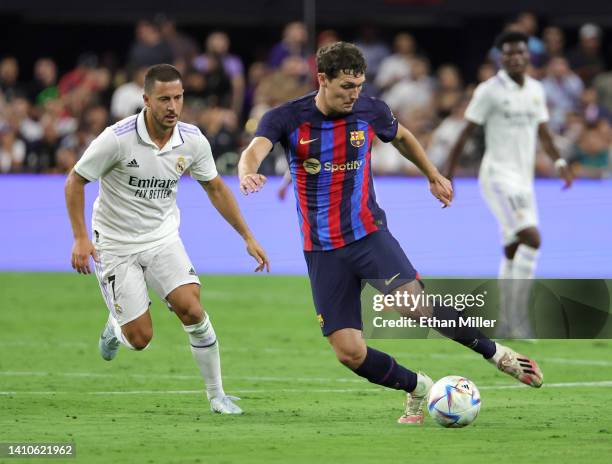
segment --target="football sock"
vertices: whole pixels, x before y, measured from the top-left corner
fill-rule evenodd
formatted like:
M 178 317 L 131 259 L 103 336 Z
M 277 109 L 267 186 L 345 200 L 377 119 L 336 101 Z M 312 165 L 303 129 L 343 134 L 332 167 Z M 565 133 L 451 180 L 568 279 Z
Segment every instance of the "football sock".
M 208 399 L 216 397 L 221 397 L 225 395 L 222 384 L 220 362 L 219 347 L 213 327 L 207 314 L 201 322 L 193 325 L 184 326 L 184 330 L 187 332 L 189 339 L 193 356 L 204 380 Z
M 439 320 L 444 320 L 453 322 L 447 327 L 435 328 L 441 334 L 465 346 L 482 355 L 486 359 L 490 358 L 494 355 L 496 350 L 495 343 L 476 328 L 468 326 L 460 326 L 459 321 L 462 318 L 461 313 L 452 307 L 444 306 L 435 306 L 433 309 L 433 317 Z
M 120 326 L 115 318 L 114 318 L 112 314 L 109 317 L 113 330 L 115 336 L 120 343 L 128 348 L 128 349 L 135 350 L 135 349 L 131 344 L 127 338 L 123 333 Z
M 367 353 L 364 362 L 357 368 L 353 371 L 360 376 L 366 378 L 369 382 L 391 388 L 408 392 L 412 392 L 417 386 L 417 374 L 414 372 L 398 364 L 394 358 L 385 353 L 369 347 L 367 347 Z
M 511 300 L 513 305 L 511 309 L 509 322 L 512 333 L 521 338 L 533 338 L 533 333 L 530 326 L 528 308 L 530 291 L 536 268 L 538 253 L 537 249 L 521 244 L 517 249 L 514 259 L 514 263 L 512 273 L 514 279 L 512 289 L 513 294 Z
M 503 256 L 500 265 L 498 276 L 499 302 L 499 313 L 496 328 L 496 335 L 502 337 L 506 336 L 509 332 L 509 324 L 511 308 L 513 307 L 513 279 L 513 261 Z

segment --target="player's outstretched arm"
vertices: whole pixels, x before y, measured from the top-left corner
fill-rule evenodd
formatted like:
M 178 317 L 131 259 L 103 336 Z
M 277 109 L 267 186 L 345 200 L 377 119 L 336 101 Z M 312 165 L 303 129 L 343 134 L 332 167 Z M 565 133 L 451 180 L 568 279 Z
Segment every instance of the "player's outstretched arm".
M 72 268 L 78 272 L 84 274 L 91 274 L 89 259 L 91 255 L 95 261 L 99 261 L 94 247 L 88 235 L 84 215 L 84 186 L 89 181 L 72 170 L 68 176 L 65 185 L 65 196 L 66 204 L 73 232 L 74 240 L 72 251 L 71 260 Z
M 396 136 L 391 142 L 399 152 L 406 158 L 414 163 L 419 169 L 429 180 L 431 193 L 443 204 L 443 208 L 450 206 L 453 196 L 453 190 L 450 181 L 441 175 L 437 169 L 428 158 L 426 152 L 411 132 L 399 123 Z
M 465 145 L 472 135 L 474 131 L 478 125 L 474 122 L 468 121 L 452 148 L 447 162 L 446 167 L 444 174 L 448 179 L 452 179 L 457 165 L 460 157 L 463 152 Z
M 272 149 L 273 145 L 271 141 L 264 137 L 255 137 L 246 149 L 242 152 L 240 160 L 238 164 L 238 174 L 240 182 L 240 190 L 245 195 L 257 192 L 262 189 L 266 181 L 266 177 L 257 173 L 260 166 L 263 161 Z
M 543 147 L 548 156 L 553 160 L 556 169 L 562 179 L 564 179 L 564 183 L 563 190 L 571 187 L 573 180 L 573 174 L 567 163 L 560 155 L 552 139 L 547 123 L 540 123 L 538 127 L 538 134 Z
M 252 233 L 249 229 L 241 213 L 235 198 L 231 191 L 219 175 L 209 181 L 200 181 L 200 183 L 207 193 L 213 205 L 222 216 L 241 236 L 244 240 L 247 248 L 247 252 L 257 261 L 258 265 L 254 272 L 263 271 L 264 267 L 269 273 L 270 269 L 270 264 L 265 252 L 254 237 Z

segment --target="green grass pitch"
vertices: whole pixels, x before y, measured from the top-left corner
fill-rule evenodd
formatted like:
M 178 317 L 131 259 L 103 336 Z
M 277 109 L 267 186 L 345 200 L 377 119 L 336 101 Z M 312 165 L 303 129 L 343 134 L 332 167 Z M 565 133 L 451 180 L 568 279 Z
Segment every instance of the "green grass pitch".
M 466 349 L 447 340 L 378 340 L 371 344 L 392 354 L 403 364 L 437 378 L 453 373 L 469 377 L 480 387 L 483 405 L 475 424 L 464 429 L 442 429 L 428 417 L 423 427 L 401 426 L 395 422 L 402 411 L 403 393 L 383 389 L 360 379 L 338 364 L 318 328 L 306 278 L 269 276 L 203 276 L 202 302 L 210 313 L 220 341 L 226 392 L 240 396 L 245 416 L 229 417 L 210 414 L 202 385 L 178 319 L 153 297 L 154 339 L 148 350 L 137 354 L 122 348 L 114 362 L 103 362 L 97 351 L 98 336 L 107 315 L 94 277 L 71 274 L 32 274 L 2 273 L 0 279 L 0 442 L 75 442 L 77 458 L 52 462 L 115 463 L 294 463 L 447 462 L 526 463 L 609 462 L 612 455 L 612 344 L 608 341 L 541 341 L 535 345 L 515 341 L 513 346 L 537 359 L 544 371 L 546 386 L 539 390 L 524 388 Z M 1 462 L 33 462 L 26 460 L 0 458 Z

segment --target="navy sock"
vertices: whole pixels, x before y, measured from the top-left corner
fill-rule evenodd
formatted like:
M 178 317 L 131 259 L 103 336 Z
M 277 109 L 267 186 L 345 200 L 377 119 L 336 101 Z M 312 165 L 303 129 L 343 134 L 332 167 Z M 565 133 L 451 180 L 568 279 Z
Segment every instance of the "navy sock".
M 459 327 L 459 320 L 462 318 L 461 313 L 452 307 L 444 306 L 436 306 L 433 310 L 433 316 L 439 320 L 443 320 L 454 321 L 455 327 L 443 328 L 435 328 L 439 333 L 465 346 L 482 355 L 485 359 L 489 359 L 495 354 L 496 350 L 495 342 L 490 339 L 479 330 L 475 328 L 467 326 Z
M 365 378 L 370 382 L 387 387 L 408 392 L 412 392 L 417 387 L 417 374 L 414 372 L 398 364 L 394 358 L 383 352 L 367 347 L 367 352 L 365 360 L 358 368 L 353 371 L 358 375 Z

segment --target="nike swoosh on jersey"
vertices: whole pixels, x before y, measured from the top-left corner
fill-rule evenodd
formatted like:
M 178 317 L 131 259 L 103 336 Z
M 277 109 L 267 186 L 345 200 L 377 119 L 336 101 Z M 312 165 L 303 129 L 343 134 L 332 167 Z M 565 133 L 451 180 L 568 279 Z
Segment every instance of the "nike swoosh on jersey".
M 303 140 L 301 137 L 299 141 L 300 145 L 309 144 L 317 140 L 318 140 L 318 138 L 307 140 Z
M 397 273 L 397 274 L 390 278 L 385 280 L 385 285 L 390 285 L 400 274 L 401 273 Z

